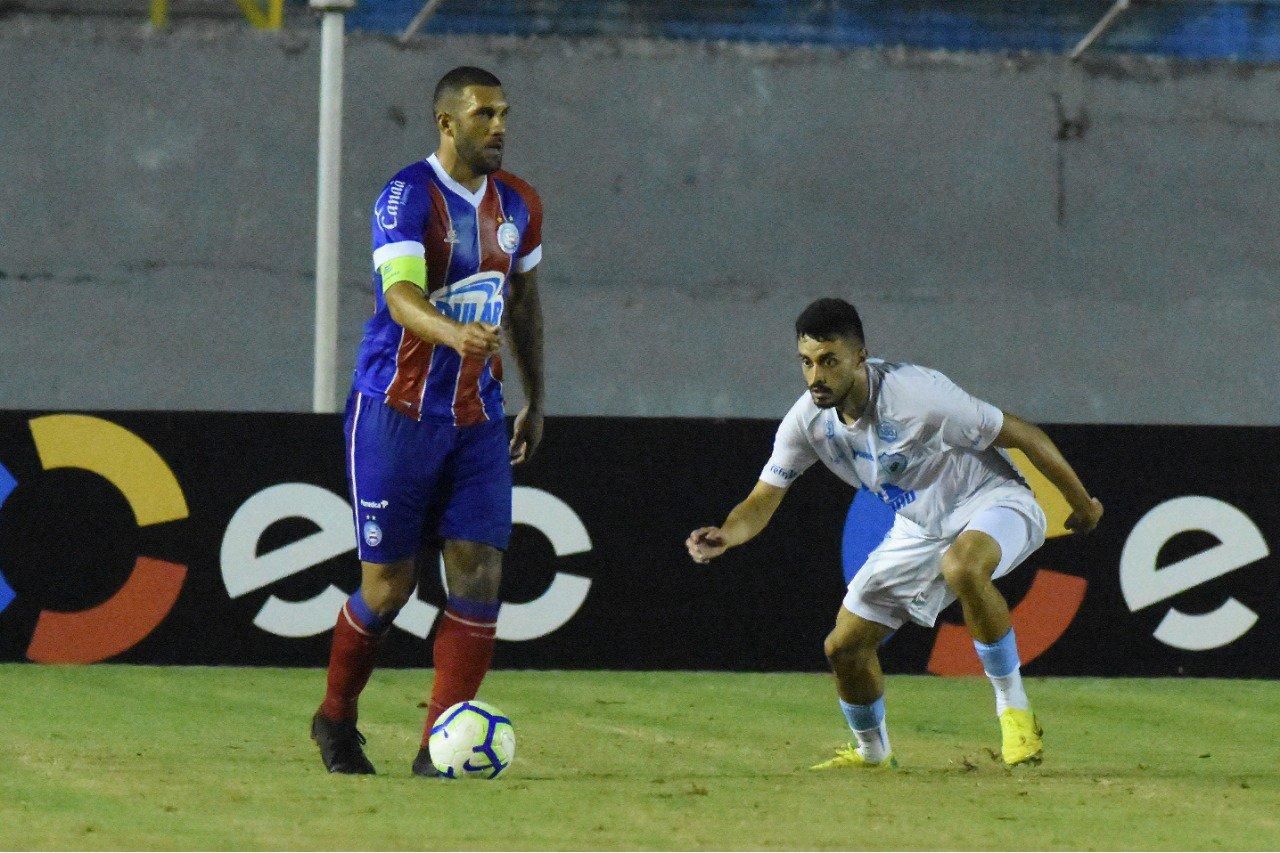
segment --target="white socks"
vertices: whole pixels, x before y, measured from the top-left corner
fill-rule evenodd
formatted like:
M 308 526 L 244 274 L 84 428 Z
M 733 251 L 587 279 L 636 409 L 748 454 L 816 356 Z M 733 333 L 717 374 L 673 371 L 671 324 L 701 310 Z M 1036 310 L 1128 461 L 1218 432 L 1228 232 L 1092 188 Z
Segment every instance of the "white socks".
M 1020 672 L 1020 663 L 1014 630 L 1010 628 L 1005 635 L 993 643 L 988 644 L 974 639 L 974 645 L 985 671 L 995 690 L 997 717 L 1009 708 L 1029 710 L 1029 702 L 1023 687 Z
M 857 750 L 864 760 L 870 763 L 879 763 L 887 758 L 890 752 L 886 723 L 882 720 L 876 728 L 861 730 L 853 730 L 857 743 Z
M 1008 708 L 1014 708 L 1022 710 L 1029 710 L 1029 701 L 1023 686 L 1019 668 L 1016 668 L 1006 676 L 993 676 L 988 673 L 988 677 L 994 687 L 995 693 L 997 717 Z
M 885 714 L 884 699 L 880 697 L 870 704 L 860 704 L 848 703 L 840 699 L 839 704 L 857 742 L 857 751 L 868 763 L 879 763 L 889 756 L 890 749 Z

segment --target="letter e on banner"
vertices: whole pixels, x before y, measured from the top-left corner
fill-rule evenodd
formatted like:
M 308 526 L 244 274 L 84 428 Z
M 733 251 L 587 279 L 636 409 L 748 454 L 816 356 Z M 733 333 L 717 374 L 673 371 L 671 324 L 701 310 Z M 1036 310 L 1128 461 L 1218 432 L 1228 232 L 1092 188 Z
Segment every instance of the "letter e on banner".
M 236 512 L 228 524 L 221 547 L 221 568 L 223 580 L 229 596 L 234 599 L 306 570 L 355 548 L 351 509 L 347 501 L 322 487 L 301 483 L 285 483 L 266 488 L 249 498 Z M 347 595 L 331 583 L 323 592 L 305 601 L 290 602 L 271 595 L 254 619 L 254 625 L 278 636 L 295 638 L 315 635 L 331 629 Z M 257 555 L 258 543 L 263 533 L 275 522 L 294 517 L 305 518 L 321 528 L 311 535 L 262 555 Z
M 1120 562 L 1120 583 L 1123 596 L 1131 611 L 1138 611 L 1266 557 L 1270 552 L 1260 530 L 1246 514 L 1226 502 L 1204 496 L 1186 496 L 1167 501 L 1150 510 L 1135 526 L 1124 545 Z M 1232 597 L 1207 614 L 1189 615 L 1171 607 L 1155 630 L 1154 637 L 1169 646 L 1190 651 L 1204 651 L 1230 644 L 1247 632 L 1257 621 L 1257 614 Z M 1221 543 L 1198 554 L 1160 568 L 1156 565 L 1160 549 L 1177 534 L 1204 530 Z

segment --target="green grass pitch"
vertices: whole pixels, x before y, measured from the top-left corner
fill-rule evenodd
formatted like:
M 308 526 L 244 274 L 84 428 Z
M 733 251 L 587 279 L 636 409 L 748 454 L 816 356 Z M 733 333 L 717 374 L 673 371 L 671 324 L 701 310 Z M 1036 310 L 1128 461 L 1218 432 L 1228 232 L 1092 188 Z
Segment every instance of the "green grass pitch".
M 325 775 L 306 730 L 325 678 L 321 670 L 101 666 L 63 668 L 0 664 L 0 848 L 113 849 L 475 848 L 490 849 L 834 849 L 1005 848 L 1276 849 L 1280 843 L 1280 683 L 1254 681 L 1030 679 L 1028 687 L 1047 732 L 1047 761 L 1039 768 L 1008 772 L 986 752 L 999 742 L 986 681 L 899 676 L 888 679 L 888 720 L 900 771 L 815 773 L 804 769 L 848 738 L 828 678 L 816 675 L 556 672 L 492 672 L 480 694 L 513 716 L 518 740 L 516 763 L 500 780 L 452 782 L 411 777 L 428 670 L 379 671 L 362 699 L 362 727 L 379 776 L 356 778 Z

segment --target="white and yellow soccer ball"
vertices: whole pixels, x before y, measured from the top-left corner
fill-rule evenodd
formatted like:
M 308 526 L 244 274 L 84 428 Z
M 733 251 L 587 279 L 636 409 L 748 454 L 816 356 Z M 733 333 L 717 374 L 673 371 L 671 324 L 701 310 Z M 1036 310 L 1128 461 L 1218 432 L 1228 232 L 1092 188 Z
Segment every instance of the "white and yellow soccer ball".
M 429 740 L 429 752 L 436 769 L 446 778 L 495 778 L 509 767 L 515 756 L 515 733 L 510 719 L 493 705 L 477 700 L 469 700 L 454 705 L 444 711 L 432 728 Z

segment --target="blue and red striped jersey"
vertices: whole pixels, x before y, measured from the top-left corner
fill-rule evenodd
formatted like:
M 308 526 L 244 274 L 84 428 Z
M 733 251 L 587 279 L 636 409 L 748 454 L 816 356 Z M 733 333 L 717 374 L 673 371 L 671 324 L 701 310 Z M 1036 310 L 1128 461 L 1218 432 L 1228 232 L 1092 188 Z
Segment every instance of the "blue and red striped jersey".
M 453 348 L 424 341 L 394 322 L 385 301 L 380 267 L 389 261 L 406 256 L 425 258 L 427 275 L 426 296 L 435 308 L 461 322 L 500 323 L 512 273 L 530 272 L 541 260 L 542 207 L 539 197 L 528 183 L 502 170 L 489 175 L 474 193 L 450 177 L 434 155 L 400 170 L 386 186 L 375 203 L 372 218 L 374 312 L 365 325 L 354 372 L 353 388 L 366 395 L 383 398 L 388 405 L 414 418 L 450 419 L 458 427 L 503 417 L 501 356 L 463 359 Z

